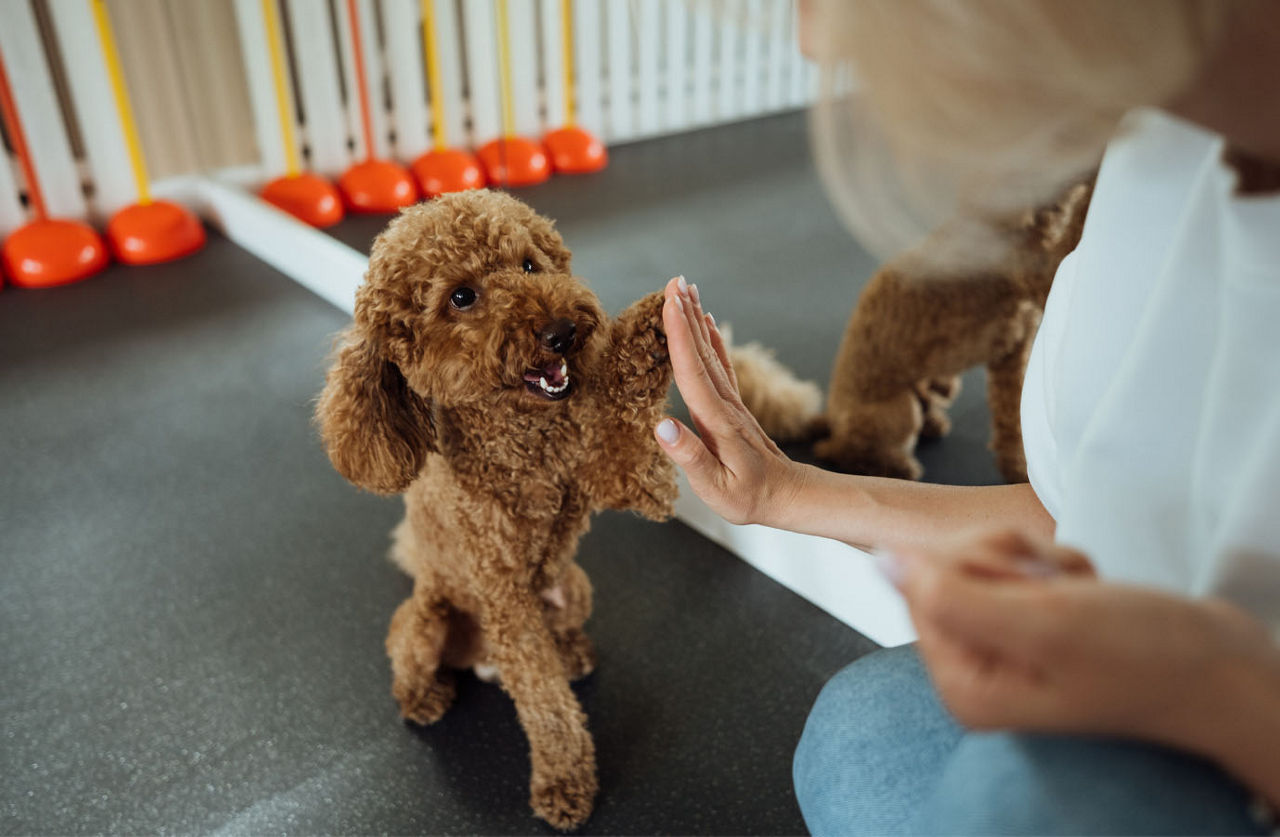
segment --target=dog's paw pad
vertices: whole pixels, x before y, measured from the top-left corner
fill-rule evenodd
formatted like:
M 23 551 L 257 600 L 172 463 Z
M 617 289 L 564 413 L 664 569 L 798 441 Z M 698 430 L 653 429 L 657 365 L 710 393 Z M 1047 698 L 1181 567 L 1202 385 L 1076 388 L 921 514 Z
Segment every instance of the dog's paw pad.
M 597 785 L 594 775 L 587 776 L 562 778 L 542 787 L 535 787 L 531 793 L 531 807 L 537 816 L 559 830 L 570 830 L 582 825 L 591 814 Z

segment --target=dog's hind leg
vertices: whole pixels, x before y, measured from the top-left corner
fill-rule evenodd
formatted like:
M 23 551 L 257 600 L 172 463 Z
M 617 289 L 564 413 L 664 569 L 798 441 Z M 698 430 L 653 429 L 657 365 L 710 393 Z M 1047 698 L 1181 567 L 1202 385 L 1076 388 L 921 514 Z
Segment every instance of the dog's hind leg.
M 414 595 L 402 603 L 393 615 L 386 643 L 386 649 L 391 662 L 393 675 L 392 692 L 400 707 L 403 719 L 426 725 L 439 720 L 453 701 L 455 688 L 453 672 L 441 667 L 441 659 L 448 636 L 450 608 L 447 601 L 416 588 Z

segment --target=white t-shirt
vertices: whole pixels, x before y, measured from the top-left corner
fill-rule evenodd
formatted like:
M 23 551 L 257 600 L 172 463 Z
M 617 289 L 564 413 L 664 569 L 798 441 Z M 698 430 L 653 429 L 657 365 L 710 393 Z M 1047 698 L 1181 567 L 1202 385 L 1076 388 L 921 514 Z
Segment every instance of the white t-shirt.
M 1030 482 L 1057 525 L 1057 540 L 1087 553 L 1105 578 L 1193 595 L 1221 595 L 1252 611 L 1280 635 L 1280 197 L 1237 197 L 1234 172 L 1222 161 L 1223 138 L 1171 116 L 1148 109 L 1130 114 L 1104 156 L 1079 247 L 1061 263 L 1028 364 L 1022 399 L 1022 421 Z

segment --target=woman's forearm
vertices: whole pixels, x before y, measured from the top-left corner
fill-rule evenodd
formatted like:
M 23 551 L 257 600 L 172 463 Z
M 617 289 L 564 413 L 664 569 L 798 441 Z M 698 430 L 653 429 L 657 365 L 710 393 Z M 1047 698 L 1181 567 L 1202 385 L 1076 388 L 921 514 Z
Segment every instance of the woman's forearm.
M 888 543 L 897 546 L 924 545 L 944 536 L 975 528 L 1012 527 L 1051 538 L 1056 525 L 1028 484 L 988 486 L 951 486 L 836 473 L 801 464 L 788 497 L 780 497 L 765 510 L 759 522 L 776 527 L 835 539 L 859 548 L 873 549 Z

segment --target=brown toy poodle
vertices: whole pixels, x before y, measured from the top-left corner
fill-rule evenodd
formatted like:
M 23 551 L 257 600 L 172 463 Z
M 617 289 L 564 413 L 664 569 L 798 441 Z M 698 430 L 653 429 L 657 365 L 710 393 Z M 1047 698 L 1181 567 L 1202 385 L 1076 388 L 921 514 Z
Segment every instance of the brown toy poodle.
M 1021 389 L 1026 364 L 1046 299 L 1059 263 L 1078 243 L 1092 190 L 1092 178 L 1069 188 L 1053 203 L 994 224 L 995 255 L 984 269 L 958 269 L 949 264 L 951 252 L 968 239 L 973 227 L 963 220 L 942 227 L 916 248 L 882 267 L 864 290 L 851 316 L 832 369 L 826 415 L 814 425 L 827 434 L 814 445 L 815 455 L 853 473 L 919 479 L 923 470 L 914 453 L 918 438 L 943 436 L 951 429 L 946 410 L 960 390 L 959 374 L 971 366 L 985 363 L 992 428 L 991 445 L 1000 472 L 1010 483 L 1027 480 L 1020 424 Z M 965 251 L 955 264 L 972 264 Z
M 454 670 L 472 668 L 483 679 L 497 679 L 512 698 L 532 749 L 531 804 L 536 815 L 560 829 L 576 827 L 590 815 L 597 786 L 594 745 L 569 682 L 592 671 L 595 655 L 582 628 L 592 609 L 592 587 L 573 557 L 593 510 L 629 508 L 657 521 L 669 517 L 676 494 L 675 470 L 651 433 L 664 412 L 671 373 L 661 322 L 662 294 L 655 291 L 610 320 L 589 288 L 570 274 L 570 253 L 549 221 L 503 192 L 473 191 L 447 195 L 404 210 L 375 241 L 365 282 L 357 293 L 354 323 L 345 333 L 317 406 L 317 418 L 328 454 L 338 471 L 359 487 L 382 494 L 404 493 L 406 517 L 393 533 L 392 558 L 414 578 L 414 592 L 394 614 L 386 644 L 393 672 L 393 692 L 405 719 L 427 725 L 441 718 L 454 698 Z M 747 402 L 766 428 L 784 436 L 805 426 L 818 411 L 820 395 L 814 384 L 797 381 L 767 350 L 753 344 L 732 350 Z

